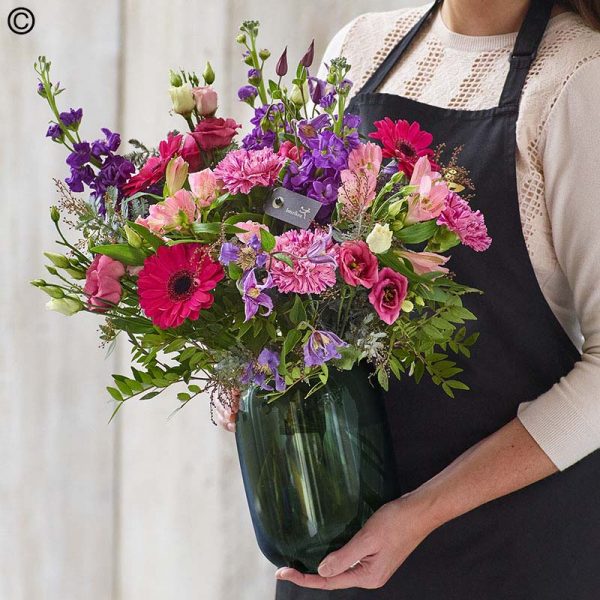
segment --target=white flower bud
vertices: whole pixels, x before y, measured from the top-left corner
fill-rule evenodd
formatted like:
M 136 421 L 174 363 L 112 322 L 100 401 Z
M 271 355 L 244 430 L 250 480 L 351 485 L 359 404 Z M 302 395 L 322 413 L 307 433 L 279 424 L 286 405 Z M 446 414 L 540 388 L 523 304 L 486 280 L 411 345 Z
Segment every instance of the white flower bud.
M 366 242 L 373 253 L 378 254 L 384 253 L 390 250 L 393 233 L 387 223 L 383 225 L 377 223 L 367 237 Z

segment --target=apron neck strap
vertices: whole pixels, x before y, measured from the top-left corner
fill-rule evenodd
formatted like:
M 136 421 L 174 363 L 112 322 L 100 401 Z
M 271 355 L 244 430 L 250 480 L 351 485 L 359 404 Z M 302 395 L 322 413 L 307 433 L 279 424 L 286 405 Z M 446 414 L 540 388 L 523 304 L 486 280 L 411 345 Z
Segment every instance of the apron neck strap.
M 500 106 L 507 106 L 518 107 L 521 94 L 530 67 L 535 57 L 550 16 L 554 0 L 532 0 L 525 18 L 519 32 L 512 52 L 510 56 L 510 69 L 504 85 L 500 100 Z M 389 73 L 424 25 L 441 4 L 443 0 L 435 0 L 433 4 L 387 56 L 362 87 L 359 93 L 375 93 Z
M 379 87 L 390 71 L 411 43 L 427 20 L 441 4 L 443 0 L 436 0 L 432 6 L 410 30 L 393 49 L 365 83 L 359 93 L 374 93 Z
M 553 5 L 553 0 L 532 0 L 525 18 L 519 32 L 512 52 L 510 56 L 510 69 L 504 85 L 500 100 L 500 106 L 509 106 L 518 107 L 522 91 L 531 65 L 536 56 L 537 51 L 548 23 Z

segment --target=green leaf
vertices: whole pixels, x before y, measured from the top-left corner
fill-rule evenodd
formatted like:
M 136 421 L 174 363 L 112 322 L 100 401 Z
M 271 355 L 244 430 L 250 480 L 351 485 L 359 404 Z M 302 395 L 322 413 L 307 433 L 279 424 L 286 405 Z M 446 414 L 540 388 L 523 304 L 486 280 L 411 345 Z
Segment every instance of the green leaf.
M 302 300 L 299 295 L 296 295 L 294 302 L 289 314 L 290 320 L 296 325 L 303 321 L 307 319 L 305 308 Z
M 189 393 L 183 392 L 181 392 L 177 394 L 177 398 L 182 402 L 186 402 L 190 400 L 191 399 L 191 395 Z
M 262 215 L 255 213 L 238 213 L 231 216 L 224 220 L 224 223 L 229 224 L 234 224 L 240 222 L 251 221 L 260 222 L 262 219 Z
M 294 267 L 294 264 L 291 258 L 287 254 L 283 253 L 275 253 L 272 257 L 283 262 L 292 268 Z
M 413 224 L 403 228 L 395 233 L 396 238 L 407 244 L 416 244 L 430 239 L 438 228 L 435 218 L 431 220 Z
M 385 369 L 384 368 L 380 368 L 377 372 L 377 378 L 379 383 L 385 392 L 389 390 L 389 380 L 388 375 Z
M 275 247 L 276 243 L 275 237 L 269 232 L 261 228 L 260 231 L 261 244 L 264 251 L 268 253 L 272 251 Z
M 362 352 L 355 347 L 355 346 L 349 345 L 338 349 L 342 358 L 336 360 L 335 364 L 339 369 L 348 371 L 352 369 L 362 356 Z
M 141 397 L 140 400 L 148 400 L 153 398 L 157 396 L 162 392 L 158 391 L 153 391 L 151 392 L 150 392 Z
M 107 387 L 106 389 L 113 398 L 114 399 L 118 402 L 123 402 L 124 400 L 120 392 L 116 388 L 112 387 Z
M 106 255 L 127 265 L 138 266 L 143 265 L 147 255 L 142 249 L 137 249 L 132 247 L 127 244 L 109 244 L 107 245 L 101 245 L 90 248 L 92 253 Z
M 159 237 L 154 234 L 148 229 L 141 224 L 129 221 L 127 223 L 129 227 L 139 234 L 142 238 L 152 249 L 156 251 L 161 245 L 165 245 L 165 242 Z
M 236 280 L 240 279 L 243 273 L 243 270 L 236 263 L 232 262 L 230 262 L 228 266 L 228 272 L 231 279 Z
M 242 233 L 246 231 L 232 224 L 217 222 L 209 222 L 207 223 L 192 223 L 192 230 L 198 234 L 202 234 L 219 235 L 222 231 L 226 234 L 231 234 Z M 194 239 L 189 241 L 195 241 Z

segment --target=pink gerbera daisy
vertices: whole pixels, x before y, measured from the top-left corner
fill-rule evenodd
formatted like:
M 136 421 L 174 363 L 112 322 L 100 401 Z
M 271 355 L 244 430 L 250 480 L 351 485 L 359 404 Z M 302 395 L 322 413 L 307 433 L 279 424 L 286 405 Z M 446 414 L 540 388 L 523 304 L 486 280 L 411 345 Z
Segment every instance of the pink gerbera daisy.
M 370 133 L 369 137 L 379 140 L 383 146 L 383 157 L 397 159 L 399 169 L 411 177 L 416 161 L 422 156 L 432 156 L 434 151 L 430 148 L 433 138 L 431 134 L 421 129 L 418 122 L 409 123 L 405 120 L 392 121 L 388 116 L 385 119 L 375 122 L 376 132 Z
M 286 158 L 275 153 L 269 147 L 258 150 L 250 150 L 240 149 L 229 153 L 217 166 L 214 171 L 216 177 L 222 181 L 226 190 L 233 194 L 248 194 L 255 186 L 272 186 L 286 160 Z
M 170 246 L 160 246 L 156 253 L 145 260 L 143 269 L 139 273 L 138 286 L 140 305 L 148 317 L 161 329 L 180 326 L 186 319 L 195 320 L 199 318 L 200 311 L 213 305 L 214 298 L 211 292 L 225 275 L 219 263 L 212 260 L 208 254 L 207 247 L 197 243 L 189 243 Z
M 280 260 L 273 260 L 269 269 L 275 286 L 282 293 L 296 293 L 303 294 L 314 293 L 319 294 L 336 283 L 336 274 L 338 246 L 331 241 L 331 236 L 325 231 L 291 230 L 277 237 L 275 253 L 283 253 L 289 256 L 293 263 L 293 267 Z

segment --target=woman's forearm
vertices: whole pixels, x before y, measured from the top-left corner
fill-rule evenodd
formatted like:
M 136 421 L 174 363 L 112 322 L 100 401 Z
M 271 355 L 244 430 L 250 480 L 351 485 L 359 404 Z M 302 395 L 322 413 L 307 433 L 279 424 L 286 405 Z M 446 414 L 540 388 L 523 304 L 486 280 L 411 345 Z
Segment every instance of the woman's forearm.
M 432 530 L 448 521 L 461 515 L 483 504 L 527 486 L 556 472 L 556 467 L 538 445 L 518 419 L 516 418 L 506 425 L 465 452 L 441 472 L 409 495 L 423 513 L 423 517 Z

